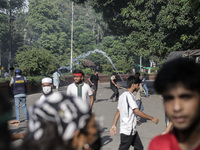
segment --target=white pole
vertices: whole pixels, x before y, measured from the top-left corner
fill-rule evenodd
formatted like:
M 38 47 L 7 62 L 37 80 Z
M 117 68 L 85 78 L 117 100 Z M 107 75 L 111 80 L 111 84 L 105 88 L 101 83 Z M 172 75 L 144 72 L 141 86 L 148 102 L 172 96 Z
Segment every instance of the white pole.
M 73 21 L 74 9 L 73 4 L 74 6 L 74 2 L 72 2 L 72 15 L 71 28 L 71 57 L 70 68 L 70 72 L 72 72 L 73 62 Z
M 140 71 L 143 71 L 141 70 L 142 62 L 142 56 L 140 56 Z

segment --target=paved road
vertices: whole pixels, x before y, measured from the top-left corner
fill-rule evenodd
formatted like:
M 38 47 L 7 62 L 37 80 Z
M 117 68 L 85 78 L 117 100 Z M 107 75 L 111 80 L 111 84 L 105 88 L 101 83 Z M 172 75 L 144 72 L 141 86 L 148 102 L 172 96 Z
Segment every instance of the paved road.
M 97 96 L 98 102 L 94 103 L 93 110 L 102 127 L 101 131 L 102 131 L 101 135 L 102 139 L 102 150 L 117 150 L 119 145 L 120 140 L 119 131 L 119 120 L 118 123 L 117 129 L 117 133 L 116 135 L 112 137 L 109 135 L 109 131 L 112 125 L 113 120 L 116 110 L 117 106 L 117 102 L 113 102 L 109 99 L 112 94 L 112 92 L 110 88 L 109 87 L 109 83 L 102 83 L 97 92 Z M 156 125 L 152 122 L 148 120 L 143 119 L 141 126 L 136 126 L 145 149 L 145 150 L 149 148 L 148 147 L 150 141 L 154 136 L 159 134 L 163 132 L 165 129 L 165 123 L 163 105 L 162 101 L 159 95 L 155 94 L 152 88 L 150 88 L 149 90 L 151 95 L 148 98 L 142 97 L 142 101 L 144 106 L 144 112 L 152 116 L 159 118 L 160 121 L 158 125 Z M 41 93 L 35 93 L 37 94 L 32 94 L 27 96 L 27 103 L 28 107 L 34 104 L 34 102 L 43 94 Z M 22 121 L 19 127 L 11 127 L 10 130 L 15 133 L 25 131 L 27 128 L 27 123 L 23 121 L 22 117 Z M 65 92 L 67 87 L 64 86 L 59 89 L 61 92 Z M 16 140 L 18 141 L 13 142 L 13 146 L 20 144 L 21 140 Z M 152 87 L 152 81 L 148 81 L 148 87 Z M 118 84 L 124 87 L 125 87 L 125 83 L 120 83 Z M 126 90 L 122 89 L 121 89 L 119 90 L 120 94 Z M 21 116 L 23 117 L 23 114 L 21 109 Z M 14 106 L 13 109 L 14 111 Z M 13 116 L 14 118 L 14 113 Z

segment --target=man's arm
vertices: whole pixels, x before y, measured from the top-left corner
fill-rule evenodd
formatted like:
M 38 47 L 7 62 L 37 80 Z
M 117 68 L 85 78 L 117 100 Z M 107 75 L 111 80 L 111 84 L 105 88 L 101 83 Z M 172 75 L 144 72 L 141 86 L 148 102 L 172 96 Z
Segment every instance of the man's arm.
M 111 80 L 111 81 L 115 87 L 116 86 L 118 88 L 119 88 L 115 82 L 113 81 L 115 80 Z
M 89 81 L 91 85 L 94 85 L 94 83 L 90 81 L 92 80 L 89 78 L 88 77 L 88 81 Z
M 92 94 L 90 97 L 90 108 L 92 109 L 94 102 L 94 98 Z
M 99 79 L 98 78 L 98 82 L 101 86 L 101 83 Z
M 137 108 L 133 110 L 136 115 L 146 119 L 150 120 L 156 124 L 158 124 L 159 121 L 158 118 L 153 117 L 146 114 L 142 112 Z
M 9 84 L 10 88 L 12 86 L 12 82 L 13 78 L 12 76 Z
M 113 124 L 110 130 L 110 135 L 113 136 L 116 134 L 116 127 L 120 114 L 119 109 L 116 110 L 118 111 L 116 111 L 114 119 Z

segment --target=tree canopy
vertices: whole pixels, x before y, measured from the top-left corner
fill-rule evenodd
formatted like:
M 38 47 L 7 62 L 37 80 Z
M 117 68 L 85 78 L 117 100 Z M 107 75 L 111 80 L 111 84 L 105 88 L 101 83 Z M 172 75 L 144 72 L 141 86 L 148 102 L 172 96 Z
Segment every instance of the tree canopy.
M 121 1 L 113 0 L 75 0 L 74 9 L 73 36 L 73 58 L 93 50 L 98 49 L 103 50 L 112 60 L 118 70 L 124 73 L 130 72 L 135 65 L 139 63 L 139 59 L 142 55 L 143 61 L 143 65 L 149 67 L 151 61 L 156 61 L 158 65 L 165 59 L 170 52 L 184 50 L 199 48 L 200 26 L 200 21 L 199 0 L 160 0 L 156 1 L 152 0 L 125 0 Z M 15 67 L 20 66 L 25 69 L 26 63 L 35 64 L 35 60 L 41 59 L 40 55 L 32 55 L 32 57 L 23 57 L 24 59 L 29 58 L 29 61 L 20 61 L 20 53 L 27 55 L 26 53 L 38 52 L 42 56 L 51 54 L 54 61 L 54 67 L 45 68 L 40 66 L 34 65 L 35 69 L 40 68 L 39 74 L 44 74 L 45 70 L 49 73 L 56 67 L 70 65 L 71 43 L 71 33 L 72 1 L 68 0 L 29 0 L 28 12 L 24 11 L 25 5 L 24 0 L 10 0 L 9 4 L 7 0 L 2 0 L 0 4 L 0 45 L 2 61 L 2 67 L 7 65 L 10 52 L 12 52 L 12 62 Z M 94 62 L 103 66 L 103 71 L 112 71 L 112 67 L 107 59 L 102 54 L 94 53 L 86 57 Z M 37 74 L 34 71 L 28 70 L 30 74 Z

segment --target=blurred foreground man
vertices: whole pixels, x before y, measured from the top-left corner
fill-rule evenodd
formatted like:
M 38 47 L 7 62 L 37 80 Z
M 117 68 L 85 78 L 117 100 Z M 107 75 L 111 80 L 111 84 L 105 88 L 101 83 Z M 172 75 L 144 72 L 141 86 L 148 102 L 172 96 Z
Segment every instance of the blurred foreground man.
M 166 134 L 155 137 L 150 143 L 149 150 L 200 150 L 200 65 L 195 63 L 191 60 L 182 58 L 180 59 L 174 60 L 165 64 L 159 72 L 155 81 L 155 87 L 157 92 L 163 96 L 164 101 L 164 105 L 166 113 L 172 123 L 174 127 L 172 131 Z

